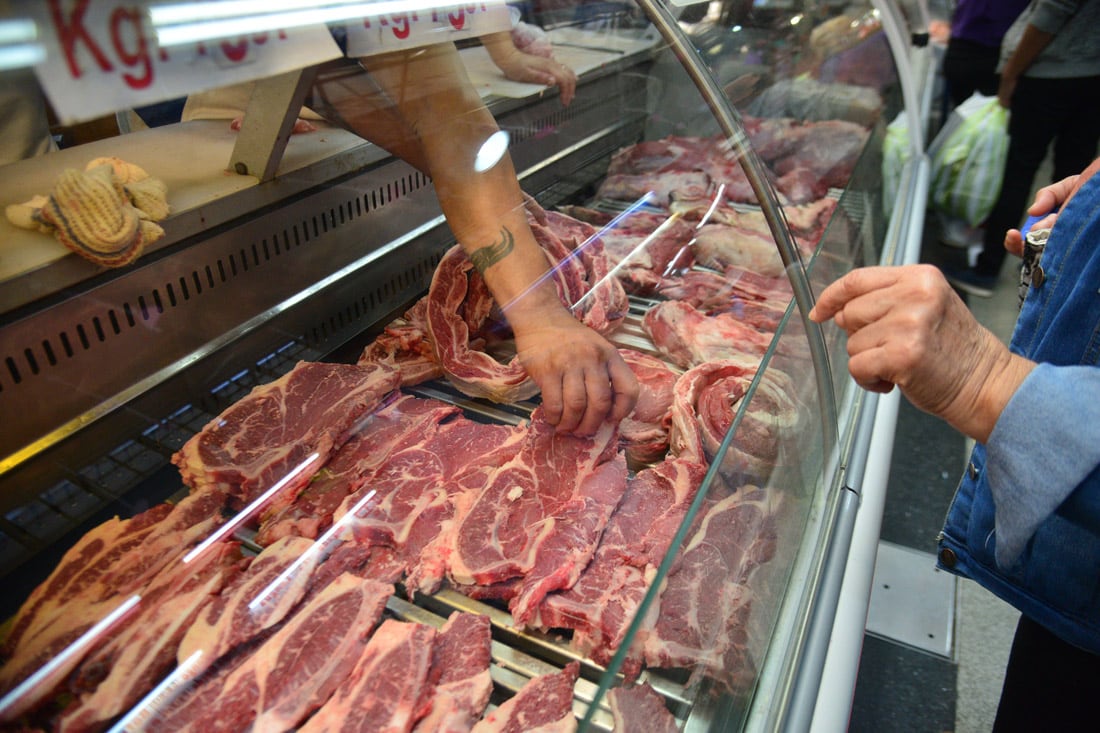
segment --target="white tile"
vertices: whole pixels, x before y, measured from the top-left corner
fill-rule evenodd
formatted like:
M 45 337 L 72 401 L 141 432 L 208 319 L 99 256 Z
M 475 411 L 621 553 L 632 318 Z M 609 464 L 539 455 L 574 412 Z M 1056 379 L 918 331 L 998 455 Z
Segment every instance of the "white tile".
M 880 540 L 878 551 L 866 626 L 868 633 L 947 658 L 953 655 L 956 576 L 936 569 L 934 555 Z

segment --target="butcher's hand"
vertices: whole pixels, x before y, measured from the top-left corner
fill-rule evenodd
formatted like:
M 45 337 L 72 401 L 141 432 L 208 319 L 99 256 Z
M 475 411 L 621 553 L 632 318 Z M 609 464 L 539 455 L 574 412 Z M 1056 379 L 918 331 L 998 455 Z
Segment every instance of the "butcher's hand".
M 577 80 L 576 73 L 569 67 L 550 57 L 539 56 L 522 52 L 513 44 L 509 33 L 499 33 L 483 36 L 482 41 L 495 65 L 499 68 L 506 78 L 517 82 L 539 84 L 558 87 L 563 106 L 569 106 L 575 95 Z
M 1010 352 L 1000 340 L 977 322 L 937 268 L 925 264 L 900 267 L 873 267 L 854 270 L 824 289 L 809 316 L 818 323 L 833 319 L 848 335 L 849 371 L 859 385 L 871 391 L 888 392 L 896 385 L 916 407 L 938 416 L 963 433 L 979 441 L 986 442 L 1003 408 L 1035 364 Z
M 615 348 L 599 334 L 578 321 L 563 308 L 545 308 L 539 318 L 520 326 L 513 322 L 518 356 L 528 374 L 539 386 L 544 417 L 560 431 L 584 436 L 593 435 L 604 421 L 618 422 L 632 410 L 637 400 L 639 388 L 634 374 Z

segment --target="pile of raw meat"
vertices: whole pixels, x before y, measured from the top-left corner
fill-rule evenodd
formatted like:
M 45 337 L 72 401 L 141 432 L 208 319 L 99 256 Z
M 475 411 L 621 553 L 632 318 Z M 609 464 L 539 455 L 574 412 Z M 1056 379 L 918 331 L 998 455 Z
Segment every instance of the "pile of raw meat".
M 362 719 L 394 721 L 392 730 L 512 730 L 513 720 L 572 723 L 572 688 L 580 667 L 533 680 L 517 696 L 486 715 L 490 691 L 488 618 L 456 615 L 442 629 L 381 618 L 395 582 L 404 578 L 406 592 L 434 590 L 444 582 L 472 596 L 508 603 L 518 627 L 574 629 L 577 647 L 604 661 L 615 651 L 703 476 L 701 462 L 671 456 L 630 478 L 613 424 L 589 438 L 557 434 L 535 413 L 528 425 L 504 426 L 473 422 L 452 405 L 400 393 L 398 370 L 382 364 L 351 365 L 302 362 L 281 379 L 260 387 L 205 426 L 174 457 L 191 492 L 178 505 L 160 504 L 130 519 L 113 519 L 87 534 L 22 606 L 5 641 L 0 683 L 5 693 L 32 679 L 4 712 L 4 723 L 69 731 L 102 730 L 119 721 L 164 730 L 357 730 Z M 708 496 L 691 529 L 688 548 L 668 578 L 659 613 L 642 631 L 631 655 L 633 665 L 693 667 L 735 686 L 752 663 L 735 628 L 753 571 L 772 553 L 778 493 L 745 487 Z M 255 556 L 243 552 L 233 533 L 250 526 L 265 549 Z M 112 626 L 83 646 L 72 643 L 117 610 Z M 677 605 L 698 604 L 687 617 Z
M 657 190 L 660 205 L 617 216 L 596 208 L 549 212 L 531 206 L 528 220 L 547 256 L 558 295 L 580 320 L 614 339 L 632 307 L 627 293 L 650 300 L 640 326 L 652 349 L 620 348 L 643 388 L 637 407 L 620 425 L 606 424 L 591 438 L 557 433 L 535 412 L 519 425 L 479 422 L 449 403 L 415 396 L 407 387 L 442 378 L 471 396 L 502 402 L 527 400 L 536 389 L 508 350 L 509 329 L 484 282 L 458 247 L 443 257 L 428 293 L 367 347 L 357 365 L 302 362 L 221 413 L 172 457 L 190 493 L 180 503 L 157 505 L 130 519 L 112 519 L 85 535 L 23 604 L 0 648 L 0 723 L 5 729 L 104 730 L 116 724 L 151 730 L 358 730 L 365 720 L 391 731 L 571 730 L 577 663 L 533 681 L 500 707 L 491 706 L 489 619 L 457 613 L 440 629 L 387 617 L 386 602 L 399 586 L 408 597 L 447 588 L 509 609 L 514 627 L 558 634 L 588 659 L 605 666 L 620 652 L 626 685 L 612 691 L 610 705 L 619 730 L 675 730 L 675 722 L 658 694 L 634 682 L 643 669 L 688 669 L 687 684 L 708 681 L 735 694 L 753 685 L 763 637 L 748 631 L 760 588 L 790 501 L 768 481 L 785 457 L 780 436 L 797 434 L 804 411 L 794 373 L 770 367 L 753 382 L 792 297 L 763 217 L 737 203 L 738 177 L 711 141 L 681 138 L 640 144 L 619 153 L 601 195 L 617 198 Z M 853 160 L 804 160 L 806 149 L 838 153 L 860 136 L 843 125 L 760 121 L 753 130 L 759 148 L 774 134 L 776 182 L 815 179 L 815 189 L 841 184 Z M 797 197 L 791 184 L 785 213 L 801 246 L 811 251 L 832 214 L 833 199 Z M 834 143 L 782 148 L 778 139 L 803 139 L 819 128 Z M 754 384 L 756 392 L 732 442 L 727 438 L 734 415 Z M 674 542 L 680 548 L 659 587 L 653 583 Z M 630 727 L 642 710 L 647 728 Z M 263 551 L 243 551 L 243 536 Z M 716 462 L 705 496 L 699 488 Z

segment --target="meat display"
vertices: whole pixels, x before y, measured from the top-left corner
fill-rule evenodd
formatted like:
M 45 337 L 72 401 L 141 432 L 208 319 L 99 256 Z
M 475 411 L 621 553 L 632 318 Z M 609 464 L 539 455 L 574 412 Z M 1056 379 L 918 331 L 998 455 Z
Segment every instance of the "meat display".
M 179 468 L 185 484 L 198 492 L 209 489 L 224 491 L 241 507 L 285 481 L 273 503 L 288 504 L 326 460 L 354 431 L 356 422 L 368 414 L 400 384 L 400 373 L 386 365 L 364 366 L 302 362 L 281 378 L 258 387 L 216 418 L 190 440 L 171 458 Z
M 543 635 L 568 658 L 585 657 L 585 676 L 618 662 L 624 684 L 608 693 L 615 730 L 669 733 L 678 723 L 662 697 L 640 678 L 666 670 L 689 687 L 708 679 L 730 694 L 743 694 L 754 683 L 774 599 L 763 585 L 790 497 L 782 489 L 784 467 L 807 412 L 794 379 L 774 361 L 801 353 L 776 337 L 798 331 L 784 319 L 794 298 L 786 268 L 733 147 L 720 137 L 671 136 L 616 151 L 592 201 L 550 212 L 528 203 L 528 222 L 550 265 L 546 276 L 576 318 L 609 338 L 640 382 L 639 402 L 621 424 L 604 424 L 592 437 L 559 433 L 544 420 L 534 385 L 516 356 L 506 310 L 457 244 L 442 256 L 428 290 L 364 348 L 356 365 L 304 361 L 224 410 L 173 454 L 187 497 L 103 523 L 82 537 L 20 608 L 0 649 L 0 695 L 32 683 L 0 716 L 0 724 L 64 731 L 100 731 L 131 715 L 148 729 L 211 731 L 264 730 L 343 731 L 374 729 L 423 732 L 575 731 L 574 690 L 583 668 L 575 661 L 531 681 L 508 699 L 494 684 L 494 633 Z M 846 185 L 869 132 L 851 121 L 748 117 L 745 128 L 777 191 L 800 256 L 813 257 L 838 206 L 831 190 Z M 442 627 L 396 619 L 403 604 L 419 603 L 443 588 L 490 604 L 506 619 L 455 611 Z M 481 400 L 515 406 L 515 424 L 501 424 L 469 407 Z M 73 645 L 114 611 L 121 615 L 98 639 Z M 442 380 L 473 399 L 443 402 Z
M 775 552 L 778 515 L 782 507 L 781 493 L 765 488 L 744 486 L 722 499 L 708 497 L 704 510 L 697 515 L 691 533 L 668 575 L 659 606 L 647 618 L 655 621 L 639 631 L 634 643 L 649 666 L 690 668 L 695 676 L 706 675 L 736 692 L 745 692 L 755 679 L 756 650 L 748 632 L 754 597 L 753 577 Z
M 678 456 L 701 462 L 720 461 L 721 473 L 736 480 L 759 480 L 770 476 L 780 459 L 781 436 L 793 434 L 803 414 L 789 376 L 774 366 L 761 375 L 752 398 L 728 450 L 723 454 L 720 449 L 733 423 L 734 417 L 756 374 L 757 364 L 743 360 L 722 360 L 702 364 L 687 371 L 676 384 L 672 413 L 671 452 Z
M 301 729 L 305 733 L 355 732 L 365 730 L 410 731 L 428 703 L 425 697 L 436 631 L 428 626 L 387 619 L 371 637 L 362 654 L 358 658 L 352 671 L 327 702 Z
M 620 354 L 639 382 L 639 396 L 634 408 L 619 425 L 620 438 L 626 457 L 631 466 L 640 466 L 660 461 L 668 451 L 673 389 L 680 374 L 658 358 L 630 349 L 620 349 Z
M 570 733 L 576 730 L 577 724 L 573 712 L 573 689 L 579 674 L 579 664 L 571 661 L 560 672 L 547 674 L 533 679 L 515 695 L 498 708 L 487 715 L 473 727 L 473 733 L 523 733 L 527 731 L 538 731 L 546 733 Z
M 571 645 L 575 650 L 601 664 L 608 664 L 626 636 L 629 626 L 656 577 L 657 569 L 671 545 L 674 536 L 702 482 L 706 466 L 687 460 L 669 459 L 639 473 L 631 480 L 622 502 L 613 514 L 592 560 L 572 588 L 548 595 L 540 605 L 535 625 L 545 629 L 569 629 L 573 631 Z M 634 677 L 640 669 L 642 659 L 635 657 L 627 660 L 623 668 L 628 677 Z
M 607 177 L 597 192 L 597 198 L 636 201 L 649 193 L 652 203 L 666 207 L 675 199 L 705 197 L 715 193 L 733 203 L 757 203 L 755 192 L 751 188 L 729 143 L 720 136 L 710 138 L 671 136 L 660 140 L 644 141 L 618 151 L 610 163 Z M 751 144 L 785 203 L 802 204 L 824 197 L 829 188 L 846 186 L 870 133 L 865 126 L 841 120 L 799 121 L 789 118 L 747 118 L 742 119 Z
M 620 733 L 675 733 L 680 730 L 676 721 L 660 696 L 651 686 L 645 683 L 629 687 L 615 687 L 608 691 L 608 699 L 613 719 L 613 731 Z
M 684 369 L 714 361 L 735 358 L 758 363 L 772 341 L 772 335 L 756 329 L 730 312 L 721 312 L 711 316 L 681 301 L 664 301 L 651 308 L 644 317 L 643 326 L 655 345 L 673 364 Z
M 481 717 L 489 701 L 493 686 L 490 672 L 491 656 L 491 628 L 487 616 L 455 612 L 445 623 L 435 641 L 427 684 L 430 690 L 427 713 L 416 723 L 415 733 L 462 733 L 470 730 Z
M 448 575 L 459 586 L 490 586 L 520 579 L 511 589 L 509 607 L 518 626 L 529 622 L 545 594 L 572 586 L 594 553 L 600 534 L 625 491 L 627 470 L 624 457 L 617 450 L 617 430 L 606 422 L 592 438 L 558 434 L 535 413 L 525 442 L 515 457 L 490 474 L 483 489 L 467 499 L 470 505 L 456 510 L 456 519 L 445 535 L 452 543 L 442 551 L 448 559 Z

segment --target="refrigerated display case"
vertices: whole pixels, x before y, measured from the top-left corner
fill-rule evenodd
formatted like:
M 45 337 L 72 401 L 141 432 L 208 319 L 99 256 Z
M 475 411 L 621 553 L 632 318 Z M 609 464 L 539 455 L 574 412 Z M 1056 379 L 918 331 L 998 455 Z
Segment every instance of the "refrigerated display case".
M 360 706 L 378 631 L 355 642 L 307 623 L 329 593 L 359 594 L 359 614 L 379 601 L 336 571 L 356 547 L 355 574 L 398 584 L 366 627 L 439 630 L 456 610 L 490 620 L 488 717 L 508 715 L 519 702 L 557 699 L 533 684 L 563 677 L 574 689 L 565 717 L 584 730 L 641 730 L 624 717 L 643 703 L 619 695 L 654 690 L 658 721 L 680 730 L 804 730 L 847 713 L 865 607 L 896 396 L 867 396 L 847 378 L 843 334 L 807 319 L 816 291 L 854 266 L 912 261 L 919 249 L 927 171 L 922 145 L 932 74 L 903 12 L 891 2 L 523 3 L 519 21 L 578 75 L 575 97 L 566 105 L 557 87 L 507 79 L 476 37 L 516 26 L 462 24 L 493 4 L 420 8 L 307 3 L 310 25 L 291 29 L 292 16 L 223 2 L 202 6 L 196 19 L 156 21 L 169 3 L 14 4 L 8 28 L 36 27 L 29 39 L 6 45 L 39 51 L 35 81 L 16 69 L 0 73 L 45 92 L 57 138 L 94 116 L 111 132 L 5 165 L 0 190 L 9 215 L 0 225 L 0 412 L 0 538 L 5 594 L 0 710 L 2 725 L 84 730 L 173 729 L 196 705 L 233 727 L 324 728 L 326 705 Z M 433 121 L 447 140 L 484 109 L 494 121 L 484 138 L 508 142 L 484 171 L 510 164 L 528 201 L 519 211 L 547 254 L 562 302 L 621 351 L 658 413 L 584 438 L 547 432 L 531 385 L 498 393 L 463 376 L 464 357 L 516 369 L 505 307 L 493 302 L 448 225 L 436 188 L 452 176 L 365 140 L 386 130 L 349 119 L 338 95 L 376 89 L 385 73 L 370 61 L 422 54 L 430 41 L 460 60 L 475 108 Z M 100 229 L 78 226 L 92 191 L 113 190 L 134 231 L 150 231 L 126 265 L 104 256 L 106 234 L 77 253 Z M 226 610 L 265 561 L 294 546 L 280 580 L 299 589 L 256 629 Z M 294 638 L 330 654 L 295 691 L 310 690 L 309 702 L 279 703 L 276 664 Z M 237 427 L 278 418 L 280 432 L 309 428 L 248 457 L 274 472 L 246 479 Z M 269 403 L 289 397 L 314 366 L 342 389 L 293 421 Z M 513 526 L 536 527 L 504 570 L 472 570 L 471 554 Z M 890 202 L 882 194 L 885 126 L 902 115 L 912 132 Z M 221 614 L 242 636 L 196 668 L 183 654 Z M 365 443 L 372 457 L 326 509 L 316 497 L 333 488 L 341 456 Z M 431 407 L 438 430 L 380 448 L 381 435 Z M 433 642 L 420 639 L 421 678 L 402 684 L 428 709 Z M 154 217 L 138 199 L 142 173 L 161 183 L 170 214 Z M 394 473 L 417 453 L 422 476 L 409 500 Z M 182 119 L 145 126 L 142 113 L 170 101 Z M 213 13 L 246 24 L 209 36 Z M 508 483 L 521 468 L 532 478 L 527 493 Z M 546 553 L 545 539 L 567 542 L 568 555 Z M 253 696 L 230 694 L 248 673 Z M 207 33 L 173 45 L 170 31 Z M 406 89 L 422 94 L 427 82 L 414 74 Z M 241 463 L 212 467 L 216 452 Z

